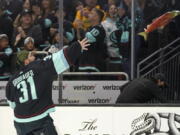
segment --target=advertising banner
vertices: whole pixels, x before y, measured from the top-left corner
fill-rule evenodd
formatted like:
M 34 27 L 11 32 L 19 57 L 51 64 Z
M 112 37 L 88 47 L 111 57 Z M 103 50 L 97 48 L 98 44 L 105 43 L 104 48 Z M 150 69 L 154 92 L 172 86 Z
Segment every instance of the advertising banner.
M 117 98 L 120 94 L 120 87 L 128 81 L 63 81 L 63 87 L 62 98 L 63 96 L 62 103 L 65 104 L 114 104 Z
M 120 94 L 120 87 L 128 81 L 63 81 L 62 92 L 62 103 L 65 104 L 114 104 L 117 98 Z M 52 94 L 54 103 L 57 104 L 59 103 L 59 84 L 58 80 L 53 82 L 52 91 L 53 89 Z M 5 89 L 7 82 L 3 81 L 5 82 L 0 82 L 0 103 L 4 103 L 5 99 Z
M 176 107 L 57 107 L 56 112 L 51 115 L 54 119 L 54 123 L 58 132 L 58 135 L 180 135 L 180 108 Z M 1 135 L 16 135 L 16 133 L 13 122 L 13 111 L 8 107 L 0 107 L 0 130 Z

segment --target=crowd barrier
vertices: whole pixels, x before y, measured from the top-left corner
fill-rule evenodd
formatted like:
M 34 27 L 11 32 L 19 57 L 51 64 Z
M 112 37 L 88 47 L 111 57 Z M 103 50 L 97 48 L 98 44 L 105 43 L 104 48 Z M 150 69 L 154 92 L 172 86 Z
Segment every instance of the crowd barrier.
M 127 83 L 129 78 L 128 78 L 127 74 L 119 72 L 115 73 L 67 73 L 63 74 L 63 81 L 55 81 L 53 82 L 52 91 L 53 100 L 55 104 L 106 104 L 113 104 L 115 103 L 117 98 L 120 94 L 120 89 L 123 84 Z M 4 103 L 5 99 L 5 89 L 7 82 L 8 81 L 0 81 L 0 104 Z M 87 77 L 91 76 L 96 78 L 97 76 L 100 77 L 101 75 L 101 80 L 84 80 L 83 76 L 87 78 Z M 119 79 L 113 78 L 116 76 L 120 76 L 124 79 L 117 80 Z M 78 76 L 80 76 L 82 80 L 77 80 Z M 61 96 L 59 95 L 62 94 Z

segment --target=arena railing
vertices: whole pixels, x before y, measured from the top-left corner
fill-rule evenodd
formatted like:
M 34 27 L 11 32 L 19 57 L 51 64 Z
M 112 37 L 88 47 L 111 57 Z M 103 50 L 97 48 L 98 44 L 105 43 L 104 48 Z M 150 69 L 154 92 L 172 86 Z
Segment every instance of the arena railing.
M 171 103 L 180 103 L 180 90 L 179 92 L 180 86 L 179 84 L 180 78 L 180 38 L 178 38 L 163 48 L 161 48 L 140 62 L 137 67 L 137 77 L 150 77 L 156 74 L 157 73 L 163 73 L 166 77 L 169 87 L 165 89 L 164 88 L 165 94 L 165 95 Z

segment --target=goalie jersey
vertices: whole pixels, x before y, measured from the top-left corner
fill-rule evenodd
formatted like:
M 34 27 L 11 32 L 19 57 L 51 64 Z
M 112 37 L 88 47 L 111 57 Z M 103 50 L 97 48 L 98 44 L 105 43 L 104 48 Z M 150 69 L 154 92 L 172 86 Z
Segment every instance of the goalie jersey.
M 81 47 L 77 41 L 73 45 L 44 58 L 43 60 L 38 60 L 31 63 L 26 66 L 25 66 L 10 79 L 7 85 L 6 90 L 6 96 L 9 104 L 14 110 L 15 119 L 14 120 L 19 123 L 23 123 L 35 121 L 41 119 L 45 117 L 50 113 L 54 111 L 54 105 L 52 99 L 52 82 L 55 75 L 59 74 L 68 69 L 70 65 L 74 64 L 77 58 L 80 56 L 81 52 Z

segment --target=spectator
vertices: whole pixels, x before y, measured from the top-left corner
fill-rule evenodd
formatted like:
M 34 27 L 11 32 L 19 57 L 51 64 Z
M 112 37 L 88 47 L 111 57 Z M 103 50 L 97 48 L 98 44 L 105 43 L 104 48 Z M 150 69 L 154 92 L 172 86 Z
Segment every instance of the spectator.
M 146 2 L 148 1 L 144 0 L 138 0 L 139 8 L 140 6 L 141 10 L 144 10 Z
M 20 12 L 21 13 L 23 9 L 23 0 L 10 0 L 8 6 L 7 5 L 7 10 L 12 13 L 11 16 L 14 21 Z
M 88 51 L 82 53 L 82 54 L 79 60 L 79 66 L 78 70 L 81 71 L 89 71 L 96 72 L 105 71 L 106 69 L 106 64 L 107 52 L 107 48 L 105 43 L 105 39 L 106 35 L 105 31 L 102 25 L 101 26 L 101 21 L 102 21 L 104 17 L 104 13 L 102 10 L 94 8 L 89 15 L 89 18 L 88 18 L 90 22 L 92 27 L 90 27 L 86 33 L 86 36 L 91 44 Z
M 41 25 L 43 36 L 43 40 L 45 41 L 45 45 L 46 44 L 50 43 L 48 42 L 50 35 L 49 31 L 51 26 L 53 23 L 57 23 L 57 18 L 55 16 L 55 0 L 42 0 L 41 3 L 42 16 L 39 20 L 39 24 Z
M 51 42 L 50 46 L 47 47 L 43 50 L 47 50 L 49 54 L 51 54 L 55 53 L 59 50 L 60 46 L 59 48 L 60 38 L 61 38 L 59 32 L 58 31 L 54 31 L 53 34 L 52 38 L 52 42 Z
M 39 2 L 33 1 L 32 4 L 32 10 L 33 16 L 32 14 L 33 18 L 34 24 L 38 24 L 40 19 L 42 16 L 42 10 L 41 10 Z
M 140 25 L 142 22 L 143 12 L 139 5 L 139 2 L 138 4 L 139 1 L 136 1 L 135 4 L 136 9 L 135 7 L 136 21 L 136 31 L 140 29 L 141 27 L 140 26 L 142 25 Z M 131 5 L 132 1 L 133 0 L 124 0 L 120 3 L 119 7 L 124 7 L 125 10 L 126 8 L 126 13 L 129 17 L 130 19 L 131 15 L 131 7 L 132 3 Z
M 53 24 L 50 29 L 50 38 L 49 43 L 52 44 L 53 44 L 53 40 L 56 33 L 58 33 L 59 25 L 58 23 L 54 24 Z
M 112 32 L 117 30 L 116 22 L 117 18 L 117 9 L 116 5 L 112 4 L 113 5 L 109 5 L 109 8 L 106 19 L 102 22 L 102 24 L 106 32 L 106 41 L 108 52 L 110 58 L 108 63 L 108 67 L 107 67 L 109 72 L 112 71 L 120 71 L 121 69 L 121 57 L 119 53 L 119 49 L 117 45 L 118 44 L 113 43 L 110 39 L 110 36 Z
M 4 79 L 4 77 L 9 77 L 10 73 L 10 59 L 13 51 L 12 50 L 9 45 L 9 40 L 7 35 L 5 34 L 0 34 L 0 79 Z
M 107 3 L 102 2 L 104 3 L 103 4 L 102 8 L 103 10 L 108 11 L 109 10 L 109 6 L 114 5 L 118 5 L 118 4 L 120 0 L 119 1 L 117 0 L 107 0 Z
M 111 5 L 116 5 L 117 4 L 117 0 L 108 0 L 108 7 Z
M 29 0 L 24 0 L 22 6 L 22 12 L 24 10 L 25 11 L 26 10 L 31 11 L 32 9 L 31 1 Z M 19 13 L 16 18 L 14 22 L 14 27 L 18 27 L 18 26 L 20 22 L 19 23 L 19 19 L 21 15 L 20 13 Z
M 160 101 L 161 102 L 167 102 L 167 99 L 164 97 L 163 92 L 161 88 L 167 87 L 167 83 L 164 74 L 159 73 L 149 79 L 145 78 L 139 78 L 132 81 L 128 83 L 123 86 L 122 85 L 121 93 L 118 98 L 116 102 L 117 103 L 148 103 L 148 101 L 153 101 L 151 100 L 156 99 Z
M 13 21 L 8 13 L 3 5 L 1 5 L 0 8 L 0 34 L 6 34 L 9 38 L 9 40 L 11 40 L 13 31 Z
M 81 10 L 77 11 L 75 20 L 74 20 L 73 24 L 75 28 L 81 28 L 85 30 L 91 26 L 90 23 L 90 19 L 89 21 L 88 17 L 92 9 L 96 7 L 96 8 L 100 8 L 97 4 L 97 0 L 85 0 L 85 2 L 86 6 Z
M 76 40 L 76 32 L 71 22 L 65 19 L 63 19 L 63 39 L 64 45 L 66 45 L 70 44 Z M 51 38 L 55 36 L 53 35 L 58 32 L 59 27 L 59 23 L 55 23 L 51 26 L 50 31 L 50 36 Z M 60 12 L 58 9 L 55 14 L 55 15 L 57 18 L 57 20 L 61 19 L 59 18 L 60 16 Z M 64 18 L 66 15 L 66 13 L 64 9 Z M 51 40 L 52 42 L 52 39 Z
M 27 10 L 26 10 L 22 12 L 20 18 L 19 17 L 20 25 L 16 28 L 14 29 L 13 38 L 14 43 L 13 41 L 15 47 L 19 47 L 20 48 L 24 46 L 24 40 L 25 38 L 30 36 L 31 37 L 34 39 L 35 45 L 37 47 L 43 42 L 42 35 L 41 27 L 38 25 L 33 25 L 33 23 L 32 12 Z
M 31 51 L 35 51 L 36 49 L 34 43 L 34 39 L 31 37 L 27 37 L 24 41 L 24 50 Z
M 41 27 L 43 39 L 43 44 L 41 44 L 39 49 L 42 49 L 48 45 L 49 45 L 50 39 L 51 41 L 50 36 L 51 36 L 49 30 L 50 32 L 50 28 L 53 24 L 53 22 L 55 23 L 57 22 L 54 14 L 49 14 L 49 16 L 45 17 L 43 12 L 44 12 L 40 5 L 40 2 L 36 1 L 32 2 L 32 9 L 33 13 L 32 17 L 33 17 L 34 24 L 42 26 Z M 53 10 L 52 12 L 54 12 Z
M 63 36 L 64 44 L 65 45 L 71 44 L 71 43 L 76 41 L 77 40 L 76 36 L 76 32 L 72 24 L 73 23 L 65 19 L 65 16 L 67 16 L 67 14 L 65 10 L 64 9 L 63 16 L 64 16 L 63 23 L 63 34 L 64 38 Z M 60 15 L 59 9 L 56 13 L 56 17 L 57 17 L 59 21 L 59 15 L 60 17 L 59 13 Z
M 64 34 L 64 41 L 67 41 L 63 43 L 65 43 L 65 45 L 70 44 L 76 40 L 77 39 L 76 36 L 76 32 L 71 22 L 70 22 L 66 20 L 64 20 L 63 25 L 64 31 L 63 36 Z
M 75 18 L 76 12 L 82 8 L 84 7 L 84 0 L 64 0 L 63 3 L 63 7 L 66 13 L 67 11 L 68 15 L 66 16 L 65 17 L 66 20 L 73 22 L 73 21 Z
M 60 41 L 60 35 L 57 31 L 53 34 L 52 41 L 52 45 L 54 45 L 57 49 Z
M 46 19 L 44 18 L 46 18 L 50 19 L 53 23 L 56 22 L 56 19 L 54 15 L 55 11 L 55 0 L 42 0 L 41 2 L 42 14 L 42 18 Z
M 78 1 L 76 5 L 76 12 L 81 11 L 82 11 L 83 7 L 84 9 L 84 4 L 80 1 Z
M 130 41 L 131 33 L 131 14 L 129 10 L 131 8 L 127 6 L 132 5 L 128 3 L 131 1 L 130 0 L 126 0 L 126 5 L 123 1 L 118 7 L 118 17 L 116 25 L 117 25 L 118 30 L 113 32 L 112 33 L 110 36 L 111 41 L 118 45 L 119 46 L 120 54 L 121 54 L 123 58 L 122 65 L 123 71 L 130 75 L 131 59 L 131 39 Z M 140 28 L 140 26 L 142 22 L 142 17 L 139 12 L 139 10 L 136 10 L 137 14 L 136 13 L 135 25 L 136 33 Z M 137 51 L 139 47 L 139 44 L 136 39 L 136 45 L 135 47 Z
M 31 0 L 24 0 L 23 5 L 23 10 L 31 10 L 32 8 Z
M 83 38 L 85 33 L 84 28 L 83 30 L 83 25 L 80 25 L 76 27 L 77 36 L 77 40 L 78 38 L 79 40 Z M 83 12 L 84 4 L 83 3 L 79 1 L 77 4 L 76 8 L 76 12 Z
M 130 48 L 131 50 L 130 45 L 130 36 L 131 26 L 130 28 L 131 24 L 131 19 L 128 15 L 127 10 L 129 9 L 124 5 L 120 5 L 122 6 L 118 7 L 118 18 L 116 24 L 117 26 L 117 30 L 113 31 L 110 36 L 110 40 L 115 44 L 118 45 L 121 56 L 122 54 L 123 61 L 122 59 L 122 64 L 123 72 L 125 72 L 129 74 L 130 74 Z

